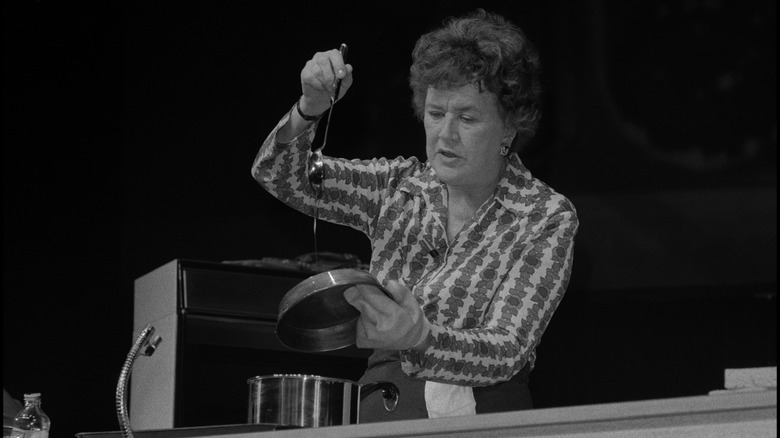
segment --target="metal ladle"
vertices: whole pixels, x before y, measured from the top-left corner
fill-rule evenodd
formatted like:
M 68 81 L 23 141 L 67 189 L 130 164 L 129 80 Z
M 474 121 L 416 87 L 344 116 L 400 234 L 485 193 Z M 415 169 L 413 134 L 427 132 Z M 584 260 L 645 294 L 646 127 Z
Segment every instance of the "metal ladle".
M 335 92 L 330 98 L 331 102 L 322 145 L 310 154 L 307 167 L 307 175 L 309 183 L 318 200 L 322 194 L 322 186 L 324 170 L 323 171 L 322 152 L 327 142 L 328 133 L 330 125 L 330 122 L 335 104 L 339 96 L 342 80 L 339 78 L 336 83 Z M 346 63 L 346 58 L 348 49 L 346 44 L 342 43 L 340 47 L 340 52 L 344 63 Z

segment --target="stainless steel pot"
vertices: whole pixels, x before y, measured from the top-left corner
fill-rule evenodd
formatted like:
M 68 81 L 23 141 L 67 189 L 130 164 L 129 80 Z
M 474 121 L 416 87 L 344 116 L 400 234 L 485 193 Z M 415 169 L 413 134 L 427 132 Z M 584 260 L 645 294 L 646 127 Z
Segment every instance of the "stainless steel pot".
M 394 410 L 398 402 L 399 391 L 395 384 L 384 382 L 362 385 L 349 380 L 322 377 L 313 375 L 276 374 L 278 375 L 258 376 L 248 380 L 249 387 L 248 422 L 254 424 L 272 424 L 303 427 L 318 427 L 336 425 L 355 424 L 359 423 L 360 401 L 377 390 L 381 390 L 385 408 L 389 411 Z
M 344 290 L 357 285 L 372 286 L 390 296 L 390 295 L 370 273 L 355 269 L 338 269 L 320 273 L 305 279 L 285 294 L 280 303 L 276 334 L 281 343 L 291 349 L 306 352 L 320 352 L 336 350 L 356 344 L 356 328 L 360 313 L 356 308 L 349 304 L 343 296 Z

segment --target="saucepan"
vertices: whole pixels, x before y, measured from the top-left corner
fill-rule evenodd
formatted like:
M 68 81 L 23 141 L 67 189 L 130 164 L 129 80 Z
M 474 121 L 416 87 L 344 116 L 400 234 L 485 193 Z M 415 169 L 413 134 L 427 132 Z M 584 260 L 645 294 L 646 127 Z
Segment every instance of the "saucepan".
M 380 389 L 386 410 L 393 411 L 398 403 L 399 393 L 397 386 L 389 382 L 379 382 L 362 385 L 350 380 L 309 375 L 287 374 L 264 375 L 249 379 L 249 422 L 254 423 L 268 423 L 288 426 L 313 427 L 359 423 L 360 400 Z M 314 275 L 301 282 L 286 293 L 280 302 L 276 330 L 277 337 L 283 345 L 291 349 L 304 352 L 324 352 L 344 348 L 354 344 L 356 340 L 356 326 L 361 313 L 344 299 L 343 293 L 346 289 L 358 285 L 372 286 L 391 296 L 369 272 L 356 269 L 336 269 Z
M 248 422 L 254 424 L 273 424 L 311 428 L 336 425 L 359 424 L 360 401 L 377 390 L 381 390 L 385 408 L 389 411 L 394 410 L 398 402 L 399 394 L 398 388 L 393 383 L 383 382 L 363 385 L 344 379 L 329 378 L 313 375 L 278 374 L 266 376 L 258 376 L 248 380 L 249 387 Z
M 356 328 L 360 314 L 358 310 L 347 302 L 343 295 L 344 290 L 357 285 L 373 286 L 390 297 L 386 289 L 368 272 L 356 269 L 336 269 L 317 274 L 302 281 L 285 294 L 280 302 L 276 330 L 276 334 L 281 343 L 291 349 L 306 352 L 322 352 L 336 350 L 353 345 L 356 341 Z

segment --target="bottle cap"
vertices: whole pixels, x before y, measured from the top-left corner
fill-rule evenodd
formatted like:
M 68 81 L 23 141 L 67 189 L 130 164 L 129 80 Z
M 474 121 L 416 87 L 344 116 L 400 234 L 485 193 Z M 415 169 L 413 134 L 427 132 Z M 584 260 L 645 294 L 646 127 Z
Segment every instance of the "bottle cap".
M 29 394 L 24 394 L 24 399 L 27 400 L 27 399 L 40 398 L 42 394 L 38 393 L 31 393 Z

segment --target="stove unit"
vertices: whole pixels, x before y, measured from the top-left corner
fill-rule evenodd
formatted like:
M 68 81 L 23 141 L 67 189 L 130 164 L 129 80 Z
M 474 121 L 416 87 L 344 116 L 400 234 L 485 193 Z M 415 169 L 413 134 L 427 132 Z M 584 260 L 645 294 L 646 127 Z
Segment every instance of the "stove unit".
M 327 353 L 305 353 L 292 350 L 281 344 L 275 334 L 278 306 L 285 293 L 311 274 L 293 271 L 242 266 L 222 263 L 176 259 L 135 280 L 134 325 L 133 339 L 148 325 L 152 325 L 162 340 L 154 356 L 136 362 L 132 372 L 130 395 L 130 419 L 134 430 L 238 424 L 247 422 L 249 379 L 256 376 L 279 374 L 307 374 L 354 380 L 358 380 L 365 368 L 369 351 L 351 347 Z

